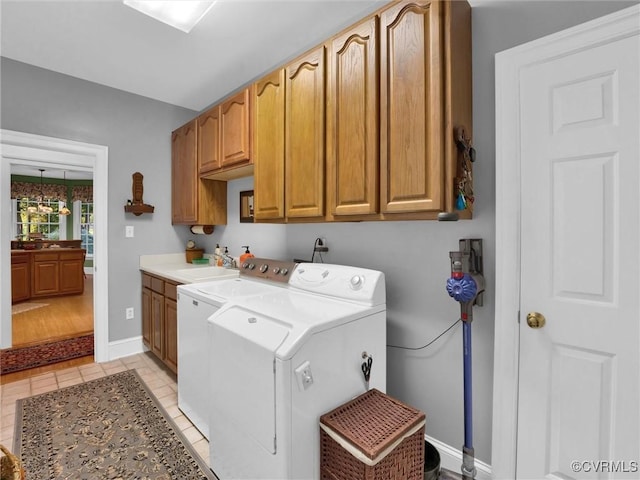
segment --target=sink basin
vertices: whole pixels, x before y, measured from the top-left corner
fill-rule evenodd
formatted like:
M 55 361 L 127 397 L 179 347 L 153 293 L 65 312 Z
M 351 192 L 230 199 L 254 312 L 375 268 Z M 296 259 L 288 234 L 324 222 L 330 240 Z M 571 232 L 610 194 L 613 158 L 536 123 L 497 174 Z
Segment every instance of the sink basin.
M 176 275 L 183 277 L 197 280 L 227 277 L 237 277 L 239 273 L 237 270 L 226 269 L 214 266 L 204 266 L 200 267 L 197 267 L 175 270 Z

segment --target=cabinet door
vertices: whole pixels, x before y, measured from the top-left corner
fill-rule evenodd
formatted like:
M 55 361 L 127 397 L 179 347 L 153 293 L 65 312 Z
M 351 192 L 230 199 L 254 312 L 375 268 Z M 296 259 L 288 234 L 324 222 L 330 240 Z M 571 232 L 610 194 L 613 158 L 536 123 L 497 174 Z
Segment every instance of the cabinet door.
M 380 13 L 381 74 L 380 78 L 381 138 L 381 210 L 386 213 L 403 212 L 437 211 L 443 208 L 443 97 L 442 86 L 443 68 L 441 14 L 442 2 L 422 2 L 416 3 L 399 3 Z
M 324 215 L 325 119 L 324 46 L 320 46 L 286 67 L 285 153 L 286 217 L 319 217 Z
M 13 257 L 12 260 L 11 271 L 12 303 L 30 299 L 30 265 L 28 261 L 17 263 L 13 263 Z
M 69 294 L 81 294 L 84 290 L 84 263 L 82 258 L 74 259 L 67 259 L 61 258 L 60 263 L 60 293 Z
M 151 294 L 151 351 L 160 359 L 164 358 L 163 332 L 164 328 L 164 296 L 152 291 Z
M 198 141 L 198 147 L 197 154 L 200 174 L 208 172 L 217 169 L 221 168 L 220 149 L 220 109 L 217 105 L 198 117 L 198 131 L 197 135 Z
M 164 324 L 164 355 L 163 359 L 166 365 L 175 373 L 177 373 L 178 352 L 177 351 L 177 301 L 165 297 Z
M 330 212 L 335 215 L 353 215 L 378 213 L 379 203 L 379 172 L 378 45 L 378 17 L 371 17 L 331 41 L 327 65 L 327 193 Z
M 198 224 L 198 184 L 199 180 L 197 160 L 197 118 L 193 120 L 173 132 L 172 137 L 172 224 Z
M 282 68 L 265 77 L 253 85 L 253 99 L 254 109 L 253 120 L 254 194 L 254 214 L 256 220 L 284 219 L 284 202 L 285 152 L 284 148 L 285 130 L 285 74 Z
M 152 293 L 149 288 L 143 287 L 142 290 L 142 303 L 141 307 L 142 311 L 142 333 L 143 343 L 150 349 L 152 349 L 152 323 L 151 319 L 152 311 Z
M 223 102 L 220 106 L 221 163 L 223 168 L 232 167 L 245 163 L 249 163 L 251 159 L 251 147 L 252 141 L 250 133 L 250 115 L 251 113 L 250 90 L 247 88 Z
M 44 261 L 34 261 L 33 267 L 32 284 L 32 296 L 37 296 L 56 295 L 59 291 L 59 263 L 57 259 L 56 260 Z

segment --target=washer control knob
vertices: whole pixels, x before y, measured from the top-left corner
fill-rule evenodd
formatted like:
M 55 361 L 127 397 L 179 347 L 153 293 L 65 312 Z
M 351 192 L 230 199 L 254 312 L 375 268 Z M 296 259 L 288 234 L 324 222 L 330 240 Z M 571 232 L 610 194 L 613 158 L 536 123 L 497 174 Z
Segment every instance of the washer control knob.
M 248 268 L 250 270 L 254 270 L 255 268 L 255 264 L 251 263 L 246 263 L 244 264 L 248 266 L 244 268 Z
M 273 273 L 277 275 L 280 271 L 280 268 L 276 266 L 272 270 Z
M 248 262 L 244 262 L 242 265 L 243 270 L 244 269 L 248 269 L 250 264 Z
M 269 268 L 267 264 L 262 264 L 264 265 L 261 265 L 259 270 L 260 270 L 261 273 L 265 273 L 268 269 Z
M 361 288 L 363 283 L 363 278 L 359 275 L 354 275 L 350 280 L 350 285 L 352 289 L 356 290 Z
M 289 272 L 290 271 L 286 268 L 282 268 L 280 272 L 282 274 L 280 275 L 286 276 Z

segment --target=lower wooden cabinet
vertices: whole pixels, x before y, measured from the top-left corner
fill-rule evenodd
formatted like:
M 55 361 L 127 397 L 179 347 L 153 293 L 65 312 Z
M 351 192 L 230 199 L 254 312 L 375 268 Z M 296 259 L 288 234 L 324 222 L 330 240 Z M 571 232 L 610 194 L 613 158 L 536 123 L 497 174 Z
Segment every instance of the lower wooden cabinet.
M 84 294 L 84 270 L 85 250 L 77 248 L 48 248 L 39 250 L 11 251 L 11 265 L 12 303 L 27 300 L 31 298 L 37 298 L 64 295 Z
M 177 339 L 177 301 L 169 298 L 165 298 L 164 313 L 164 326 L 163 331 L 165 335 L 165 343 L 164 362 L 171 370 L 177 373 L 178 354 Z
M 30 286 L 31 282 L 30 265 L 30 255 L 27 253 L 20 253 L 12 253 L 11 258 L 11 267 L 12 303 L 13 303 L 30 299 Z
M 177 374 L 177 283 L 158 277 L 142 273 L 142 331 L 143 343 L 173 372 Z

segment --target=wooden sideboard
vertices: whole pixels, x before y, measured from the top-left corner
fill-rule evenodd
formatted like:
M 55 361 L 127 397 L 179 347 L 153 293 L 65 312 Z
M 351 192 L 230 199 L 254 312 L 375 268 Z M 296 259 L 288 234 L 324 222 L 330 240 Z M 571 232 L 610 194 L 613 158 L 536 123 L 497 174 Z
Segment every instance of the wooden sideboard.
M 31 250 L 11 250 L 11 257 L 12 303 L 37 298 L 65 295 L 75 295 L 84 293 L 84 265 L 86 249 L 56 247 Z

